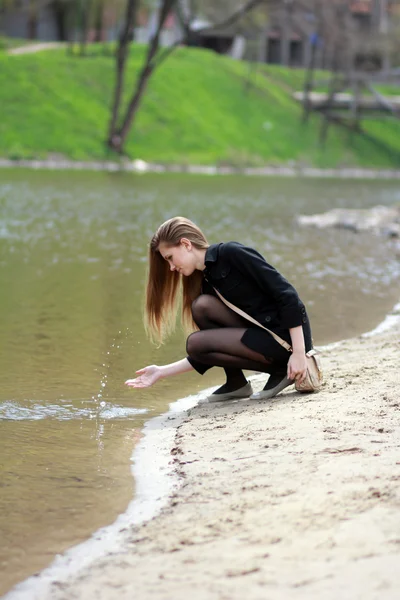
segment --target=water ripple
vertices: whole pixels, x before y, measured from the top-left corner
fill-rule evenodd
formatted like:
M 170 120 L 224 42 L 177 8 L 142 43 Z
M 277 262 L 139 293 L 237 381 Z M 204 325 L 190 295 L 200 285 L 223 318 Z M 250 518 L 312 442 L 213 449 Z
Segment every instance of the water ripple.
M 128 407 L 118 405 L 108 402 L 100 407 L 95 404 L 89 407 L 77 407 L 71 404 L 45 404 L 35 403 L 28 407 L 13 401 L 6 401 L 0 404 L 0 421 L 4 421 L 9 420 L 13 421 L 53 419 L 63 421 L 80 418 L 92 419 L 96 417 L 107 420 L 119 418 L 131 418 L 144 413 L 148 412 L 148 409 Z

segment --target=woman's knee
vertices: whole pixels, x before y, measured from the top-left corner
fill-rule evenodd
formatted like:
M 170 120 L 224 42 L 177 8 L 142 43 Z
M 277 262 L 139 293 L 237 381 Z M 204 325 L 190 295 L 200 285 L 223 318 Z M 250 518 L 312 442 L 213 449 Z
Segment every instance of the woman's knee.
M 217 300 L 215 297 L 209 294 L 200 294 L 192 303 L 191 309 L 192 311 L 192 316 L 194 321 L 200 329 L 205 329 L 209 328 L 215 314 L 215 303 Z
M 198 317 L 207 316 L 209 313 L 212 301 L 214 297 L 208 294 L 202 294 L 193 301 L 191 306 L 192 314 L 194 318 Z
M 200 357 L 207 353 L 208 349 L 208 344 L 206 339 L 202 331 L 198 331 L 189 335 L 186 342 L 186 350 L 188 355 L 193 358 L 200 360 Z
M 197 332 L 193 332 L 195 333 L 190 334 L 187 339 L 186 342 L 186 351 L 189 356 L 195 358 L 198 352 L 198 346 L 199 346 L 196 340 L 197 334 Z

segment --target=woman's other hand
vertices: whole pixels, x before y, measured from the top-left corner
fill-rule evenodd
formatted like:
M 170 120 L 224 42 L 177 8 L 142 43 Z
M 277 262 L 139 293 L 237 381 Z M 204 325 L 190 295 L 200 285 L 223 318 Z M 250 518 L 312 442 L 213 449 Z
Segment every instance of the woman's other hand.
M 300 383 L 305 380 L 307 369 L 307 364 L 306 357 L 305 353 L 294 353 L 290 357 L 288 362 L 287 373 L 287 377 L 292 380 L 295 380 Z
M 135 373 L 140 376 L 136 378 L 132 379 L 128 379 L 125 383 L 128 387 L 139 388 L 144 388 L 152 386 L 161 376 L 161 372 L 160 368 L 156 365 L 151 365 L 139 370 Z

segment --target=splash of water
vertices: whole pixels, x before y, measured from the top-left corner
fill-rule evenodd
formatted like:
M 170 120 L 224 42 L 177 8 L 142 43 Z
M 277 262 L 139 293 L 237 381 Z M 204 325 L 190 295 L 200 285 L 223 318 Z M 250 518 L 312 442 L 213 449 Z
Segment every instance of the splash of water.
M 97 470 L 102 472 L 102 460 L 104 448 L 104 442 L 103 437 L 105 433 L 104 418 L 106 411 L 112 412 L 115 407 L 111 404 L 106 402 L 104 398 L 107 398 L 107 388 L 109 381 L 108 373 L 109 373 L 111 366 L 111 360 L 116 350 L 119 350 L 124 340 L 120 340 L 117 344 L 117 337 L 113 341 L 109 349 L 106 353 L 107 359 L 101 364 L 104 370 L 100 379 L 99 390 L 92 398 L 95 404 L 96 409 L 90 418 L 95 419 L 95 427 L 94 438 L 96 439 L 98 450 L 97 456 L 98 460 Z M 128 327 L 125 333 L 125 339 L 129 331 Z M 118 336 L 121 336 L 121 331 L 119 331 Z
M 104 398 L 105 397 L 107 398 L 106 392 L 109 381 L 108 374 L 111 366 L 110 361 L 115 351 L 120 349 L 123 343 L 123 340 L 119 340 L 117 343 L 117 336 L 113 341 L 110 347 L 110 350 L 107 350 L 106 357 L 109 359 L 102 363 L 104 371 L 100 379 L 99 388 L 96 394 L 91 397 L 94 402 L 96 407 L 95 413 L 89 418 L 99 418 L 108 405 Z M 125 338 L 127 337 L 129 330 L 128 327 L 125 332 Z M 121 329 L 118 333 L 118 337 L 122 335 Z

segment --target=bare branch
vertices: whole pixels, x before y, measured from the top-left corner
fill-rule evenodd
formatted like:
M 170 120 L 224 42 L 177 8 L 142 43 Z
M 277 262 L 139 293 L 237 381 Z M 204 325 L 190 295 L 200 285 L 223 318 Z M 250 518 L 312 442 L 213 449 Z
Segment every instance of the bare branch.
M 227 27 L 233 24 L 242 18 L 257 6 L 266 2 L 266 0 L 251 0 L 244 5 L 226 19 L 218 23 L 211 26 L 206 26 L 196 30 L 191 29 L 189 24 L 186 20 L 184 25 L 185 31 L 185 35 L 174 43 L 173 45 L 163 50 L 160 54 L 154 67 L 159 65 L 179 46 L 185 43 L 191 35 L 198 35 L 204 32 L 210 32 Z M 181 15 L 183 20 L 184 20 L 183 14 Z
M 251 0 L 244 5 L 235 12 L 231 14 L 228 18 L 215 24 L 210 27 L 201 28 L 195 31 L 196 34 L 206 32 L 210 32 L 228 27 L 238 21 L 257 6 L 265 3 L 265 0 Z

